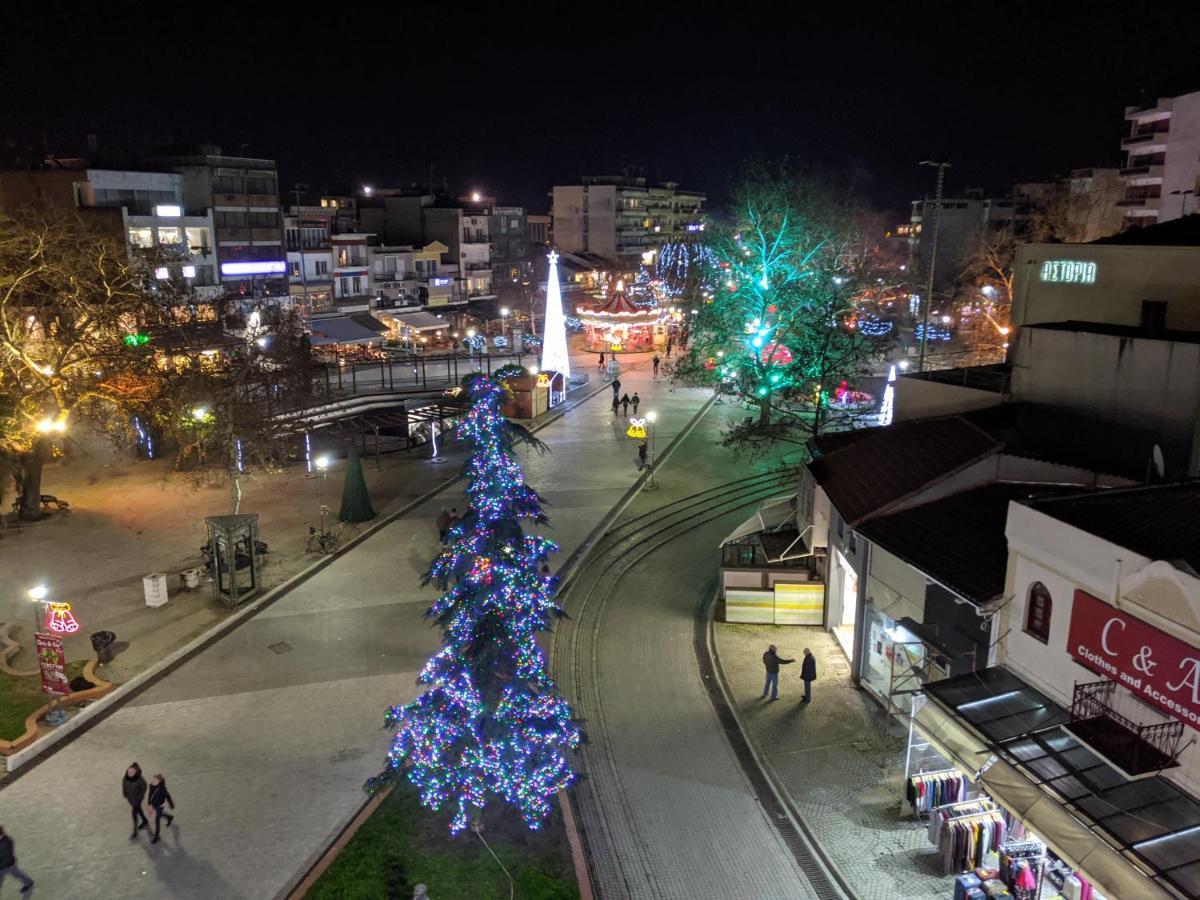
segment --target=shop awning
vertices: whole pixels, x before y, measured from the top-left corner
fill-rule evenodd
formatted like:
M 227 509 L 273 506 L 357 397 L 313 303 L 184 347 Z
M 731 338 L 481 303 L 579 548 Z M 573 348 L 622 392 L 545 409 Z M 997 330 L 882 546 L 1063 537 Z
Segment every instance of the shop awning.
M 993 755 L 985 743 L 967 729 L 950 713 L 937 704 L 925 701 L 914 718 L 914 724 L 920 732 L 940 754 L 964 773 L 973 781 L 977 779 L 979 771 Z
M 1101 839 L 1085 824 L 1075 817 L 1055 798 L 1048 795 L 1018 770 L 1002 760 L 998 760 L 982 774 L 981 780 L 990 795 L 1044 841 L 1061 858 L 1074 868 L 1084 872 L 1095 888 L 1109 898 L 1143 898 L 1149 900 L 1172 897 L 1171 893 L 1160 886 L 1146 873 L 1135 867 L 1134 863 Z
M 721 542 L 721 546 L 757 533 L 775 531 L 794 521 L 796 514 L 797 494 L 792 494 L 787 496 L 769 499 L 763 503 L 755 514 L 746 520 Z
M 416 312 L 396 313 L 387 314 L 395 321 L 397 326 L 407 328 L 417 332 L 444 330 L 449 328 L 449 322 L 437 315 L 421 311 Z
M 1071 721 L 1068 712 L 1007 669 L 993 667 L 926 685 L 925 692 L 937 707 L 998 757 L 979 778 L 997 800 L 1020 818 L 1053 849 L 1077 867 L 1109 897 L 1159 898 L 1172 896 L 1163 885 L 1170 884 L 1186 896 L 1200 896 L 1200 803 L 1161 775 L 1131 781 L 1060 726 Z
M 334 344 L 366 344 L 380 341 L 387 328 L 371 316 L 363 315 L 353 316 L 334 316 L 323 318 L 313 318 L 310 322 L 311 335 L 310 339 L 312 346 L 322 346 Z M 359 320 L 370 319 L 371 324 Z

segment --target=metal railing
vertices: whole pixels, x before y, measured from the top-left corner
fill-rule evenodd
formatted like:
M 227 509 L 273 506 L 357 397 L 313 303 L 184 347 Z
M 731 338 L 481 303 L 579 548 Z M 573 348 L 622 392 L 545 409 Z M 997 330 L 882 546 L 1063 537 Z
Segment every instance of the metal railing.
M 1087 742 L 1130 773 L 1139 774 L 1173 765 L 1176 759 L 1183 733 L 1183 723 L 1175 720 L 1141 725 L 1115 710 L 1114 701 L 1118 684 L 1110 680 L 1075 685 L 1071 707 L 1071 724 L 1092 723 L 1094 727 L 1087 729 Z

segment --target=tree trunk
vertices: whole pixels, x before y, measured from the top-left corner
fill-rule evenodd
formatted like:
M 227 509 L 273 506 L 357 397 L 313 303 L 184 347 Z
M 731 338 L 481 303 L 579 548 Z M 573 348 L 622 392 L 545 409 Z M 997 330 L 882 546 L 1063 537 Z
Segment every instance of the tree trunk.
M 767 397 L 760 400 L 760 412 L 759 425 L 763 427 L 770 425 L 772 409 L 770 394 Z
M 46 438 L 37 438 L 30 452 L 19 456 L 19 488 L 22 497 L 18 516 L 21 521 L 38 521 L 43 515 L 40 501 L 43 467 L 50 455 L 50 446 Z

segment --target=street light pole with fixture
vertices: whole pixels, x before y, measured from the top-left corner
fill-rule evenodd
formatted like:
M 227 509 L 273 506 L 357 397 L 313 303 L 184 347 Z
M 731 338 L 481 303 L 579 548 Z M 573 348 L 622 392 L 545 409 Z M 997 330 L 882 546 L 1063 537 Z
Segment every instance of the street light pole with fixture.
M 935 167 L 937 171 L 934 211 L 933 230 L 931 249 L 928 260 L 928 277 L 923 306 L 922 327 L 918 372 L 924 371 L 929 327 L 929 318 L 934 282 L 934 277 L 939 234 L 940 212 L 944 180 L 944 170 L 951 165 L 947 162 L 937 162 L 923 159 L 918 165 Z M 922 230 L 924 230 L 924 215 L 922 221 Z
M 650 473 L 647 485 L 647 489 L 655 489 L 657 486 L 655 478 L 655 466 L 656 462 L 655 443 L 655 425 L 657 418 L 657 411 L 649 410 L 646 414 L 646 419 L 650 427 Z

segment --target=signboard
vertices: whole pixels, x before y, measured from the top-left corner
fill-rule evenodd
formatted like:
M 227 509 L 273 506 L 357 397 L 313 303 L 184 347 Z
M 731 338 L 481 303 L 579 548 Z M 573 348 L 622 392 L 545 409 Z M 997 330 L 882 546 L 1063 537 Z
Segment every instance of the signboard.
M 774 624 L 774 592 L 769 590 L 726 589 L 726 621 L 731 623 Z
M 66 673 L 66 663 L 62 640 L 58 634 L 37 633 L 34 635 L 41 678 L 42 692 L 54 695 L 64 695 L 70 692 L 69 682 Z
M 1081 284 L 1094 284 L 1097 276 L 1097 263 L 1089 261 L 1063 260 L 1050 260 L 1043 262 L 1039 274 L 1040 281 L 1048 283 Z
M 824 621 L 824 585 L 820 583 L 776 583 L 774 587 L 775 608 L 774 613 L 774 625 L 809 625 L 822 626 Z
M 225 262 L 220 265 L 221 274 L 225 276 L 283 274 L 287 272 L 287 261 L 251 261 L 249 262 Z
M 1067 647 L 1071 655 L 1082 665 L 1113 680 L 1141 698 L 1192 728 L 1200 731 L 1200 650 L 1080 590 L 1075 590 Z

